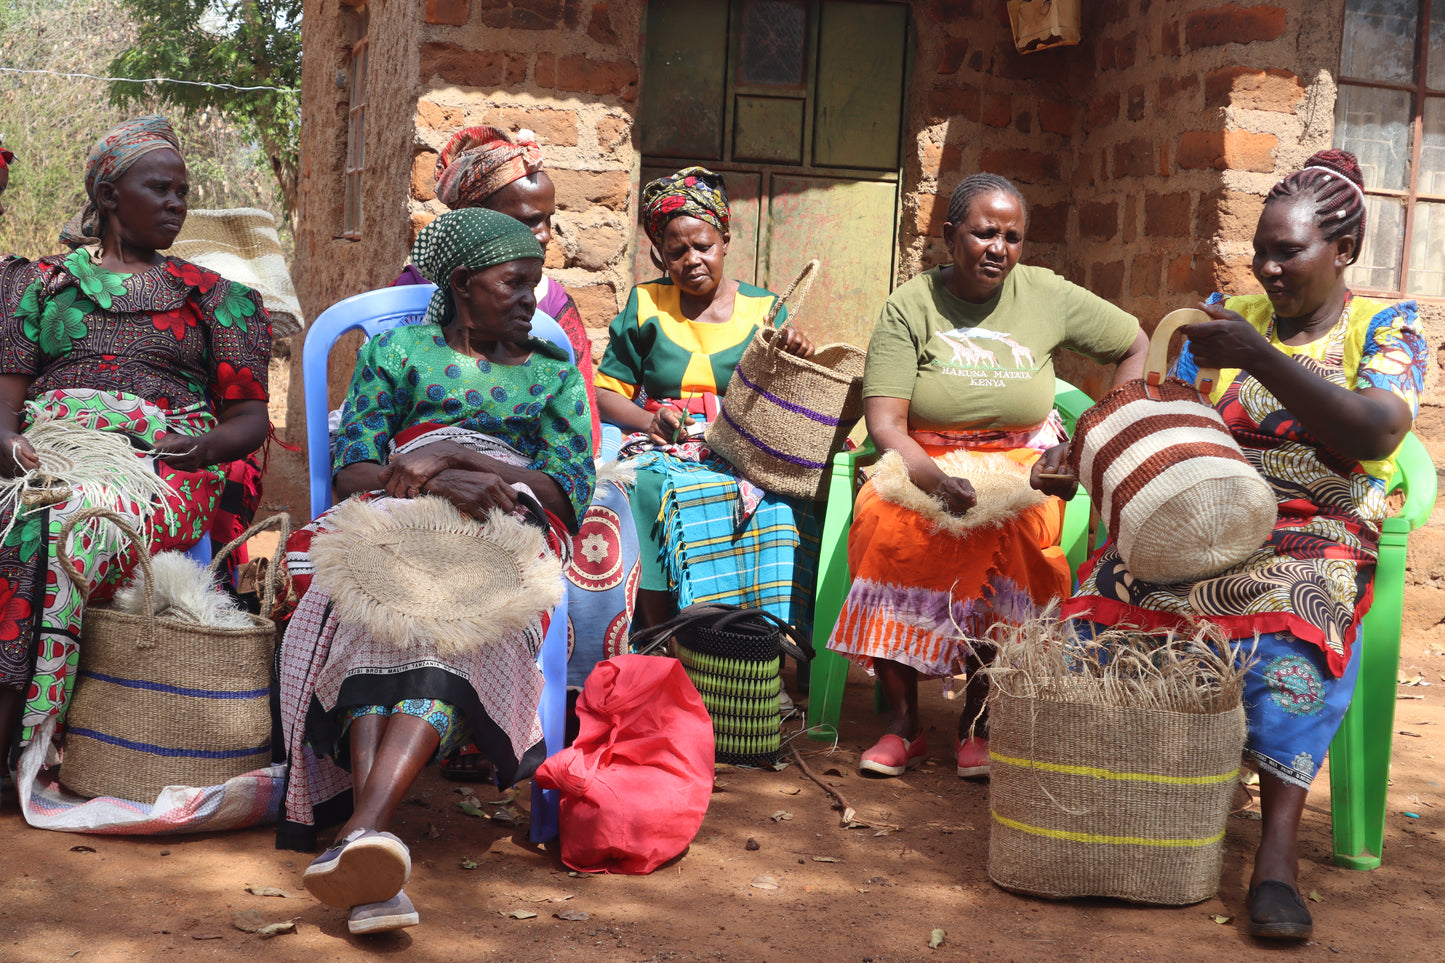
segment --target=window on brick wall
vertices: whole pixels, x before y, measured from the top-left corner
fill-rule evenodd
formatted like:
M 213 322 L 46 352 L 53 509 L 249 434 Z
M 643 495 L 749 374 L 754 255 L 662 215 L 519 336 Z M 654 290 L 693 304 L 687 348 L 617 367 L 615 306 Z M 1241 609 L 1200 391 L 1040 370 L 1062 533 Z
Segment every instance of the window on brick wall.
M 366 36 L 351 44 L 348 68 L 349 100 L 347 124 L 347 148 L 344 175 L 342 237 L 359 240 L 363 222 L 362 197 L 362 179 L 365 167 L 364 134 L 364 122 L 366 103 L 366 81 L 368 45 Z
M 1366 236 L 1361 257 L 1346 276 L 1353 290 L 1400 297 L 1445 298 L 1445 0 L 1347 0 L 1341 50 L 1338 92 L 1335 111 L 1335 144 L 1358 155 L 1365 181 L 1367 208 Z

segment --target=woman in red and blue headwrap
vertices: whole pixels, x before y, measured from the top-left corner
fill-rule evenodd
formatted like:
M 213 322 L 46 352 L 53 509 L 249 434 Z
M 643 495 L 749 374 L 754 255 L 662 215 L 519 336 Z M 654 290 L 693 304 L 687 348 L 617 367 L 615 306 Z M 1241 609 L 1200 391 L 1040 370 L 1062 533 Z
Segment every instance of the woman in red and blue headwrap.
M 136 551 L 111 523 L 92 520 L 77 527 L 68 550 L 91 587 L 80 591 L 58 567 L 58 532 L 65 518 L 96 505 L 125 515 L 154 551 L 188 548 L 209 529 L 230 463 L 255 451 L 267 437 L 267 371 L 270 355 L 270 323 L 256 292 L 163 252 L 179 234 L 187 212 L 188 177 L 176 136 L 164 117 L 148 116 L 122 123 L 93 145 L 85 169 L 86 206 L 60 234 L 73 252 L 30 262 L 14 258 L 0 272 L 0 751 L 8 766 L 13 736 L 43 749 L 64 719 L 78 664 L 81 621 L 87 601 L 108 598 L 135 563 Z M 51 431 L 72 431 L 97 446 L 122 433 L 132 451 L 113 454 L 119 463 L 105 484 L 70 483 L 34 432 L 43 424 Z M 37 505 L 16 496 L 44 470 L 70 487 L 69 496 Z

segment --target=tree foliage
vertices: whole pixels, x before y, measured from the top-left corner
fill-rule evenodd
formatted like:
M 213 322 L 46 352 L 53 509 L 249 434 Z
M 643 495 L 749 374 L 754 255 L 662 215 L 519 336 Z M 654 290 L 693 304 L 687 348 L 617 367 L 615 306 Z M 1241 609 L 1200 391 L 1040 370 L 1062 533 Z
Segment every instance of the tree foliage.
M 278 87 L 285 91 L 239 91 L 225 88 L 167 84 L 113 83 L 110 95 L 113 103 L 127 106 L 154 97 L 194 115 L 212 109 L 250 127 L 264 150 L 279 187 L 286 210 L 294 216 L 297 184 L 300 107 L 302 0 L 119 0 L 137 31 L 135 42 L 111 62 L 111 73 L 122 77 L 163 77 L 232 85 Z
M 282 219 L 282 246 L 289 250 L 292 234 L 285 226 L 279 188 L 251 125 L 237 126 L 222 111 L 175 112 L 149 95 L 123 108 L 108 103 L 105 82 L 61 73 L 97 73 L 121 51 L 136 45 L 136 32 L 119 0 L 0 0 L 0 65 L 56 73 L 0 75 L 0 135 L 17 156 L 4 197 L 6 214 L 0 217 L 0 254 L 17 253 L 33 258 L 59 251 L 58 230 L 86 202 L 83 181 L 85 159 L 94 141 L 119 122 L 139 113 L 170 112 L 191 175 L 191 208 L 259 207 Z

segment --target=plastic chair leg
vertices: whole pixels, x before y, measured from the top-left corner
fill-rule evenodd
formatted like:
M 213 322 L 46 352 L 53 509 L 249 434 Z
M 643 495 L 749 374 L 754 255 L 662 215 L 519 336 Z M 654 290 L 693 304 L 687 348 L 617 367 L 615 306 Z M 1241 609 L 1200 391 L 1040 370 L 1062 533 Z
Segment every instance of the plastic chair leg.
M 564 747 L 567 695 L 566 686 L 568 642 L 568 618 L 566 591 L 554 611 L 539 657 L 544 679 L 544 686 L 539 709 L 547 756 L 552 756 Z M 529 838 L 534 842 L 546 842 L 558 837 L 560 791 L 544 789 L 533 779 Z
M 1374 601 L 1362 624 L 1359 675 L 1352 703 L 1329 750 L 1334 861 L 1339 866 L 1360 870 L 1372 870 L 1381 864 L 1400 651 L 1400 629 L 1402 616 L 1405 536 L 1388 533 L 1383 537 L 1376 573 Z M 1398 548 L 1389 544 L 1398 538 Z
M 212 559 L 212 547 L 210 534 L 206 532 L 199 541 L 185 552 L 186 556 L 201 565 L 209 565 Z

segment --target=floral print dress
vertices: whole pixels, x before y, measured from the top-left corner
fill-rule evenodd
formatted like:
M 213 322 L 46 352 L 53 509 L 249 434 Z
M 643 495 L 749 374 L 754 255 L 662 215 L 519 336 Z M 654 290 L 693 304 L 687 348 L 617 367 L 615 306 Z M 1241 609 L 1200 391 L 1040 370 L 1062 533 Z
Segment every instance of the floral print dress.
M 7 261 L 0 273 L 0 374 L 28 378 L 26 425 L 42 414 L 130 436 L 143 470 L 155 473 L 174 490 L 166 507 L 123 499 L 103 506 L 130 517 L 152 551 L 189 548 L 209 527 L 226 477 L 224 464 L 186 473 L 160 462 L 143 452 L 167 434 L 201 435 L 216 427 L 219 408 L 231 401 L 266 400 L 271 326 L 257 294 L 189 262 L 169 257 L 147 271 L 123 275 L 102 269 L 84 249 L 34 262 Z M 77 591 L 56 562 L 58 535 L 65 518 L 97 502 L 92 495 L 78 495 L 56 505 L 0 515 L 0 527 L 10 529 L 0 548 L 0 686 L 25 691 L 21 745 L 51 716 L 61 723 L 78 670 L 81 621 L 87 599 L 107 599 L 135 564 L 135 552 L 114 527 L 88 523 L 78 528 L 71 555 L 93 586 L 88 594 Z

